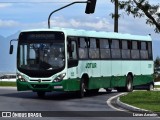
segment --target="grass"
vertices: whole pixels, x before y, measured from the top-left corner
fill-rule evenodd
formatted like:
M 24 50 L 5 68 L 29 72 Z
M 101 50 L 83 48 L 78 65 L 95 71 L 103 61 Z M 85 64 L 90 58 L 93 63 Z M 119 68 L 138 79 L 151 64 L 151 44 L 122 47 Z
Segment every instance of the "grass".
M 154 82 L 160 82 L 160 77 L 159 76 L 154 78 Z
M 15 87 L 16 86 L 16 82 L 8 82 L 0 81 L 0 86 L 10 86 Z
M 155 85 L 154 88 L 160 88 L 160 85 Z
M 134 92 L 128 93 L 127 95 L 123 96 L 120 97 L 120 100 L 125 103 L 129 104 L 136 107 L 144 109 L 149 110 L 156 112 L 160 112 L 160 92 L 158 91 L 136 91 Z

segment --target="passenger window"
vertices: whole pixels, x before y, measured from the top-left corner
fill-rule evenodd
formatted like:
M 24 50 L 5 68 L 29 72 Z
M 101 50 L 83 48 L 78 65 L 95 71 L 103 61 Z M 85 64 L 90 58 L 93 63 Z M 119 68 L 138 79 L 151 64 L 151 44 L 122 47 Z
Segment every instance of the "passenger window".
M 70 40 L 68 40 L 68 45 L 67 43 L 68 51 L 68 59 L 72 59 L 73 60 L 77 59 L 77 48 L 76 50 L 77 46 L 76 41 Z
M 130 55 L 129 42 L 131 41 L 122 41 L 122 59 L 130 59 Z
M 100 58 L 99 57 L 99 51 L 98 44 L 98 40 L 97 40 L 94 38 L 90 38 L 89 42 L 90 42 L 89 54 L 89 58 L 96 59 Z
M 111 58 L 111 56 L 109 46 L 109 40 L 107 39 L 100 39 L 100 54 L 101 52 L 100 57 L 103 59 L 107 59 Z
M 151 42 L 148 42 L 148 51 L 149 59 L 152 60 L 152 46 Z
M 136 41 L 132 41 L 132 45 L 131 56 L 132 59 L 140 59 L 140 55 L 138 47 L 138 42 Z
M 141 59 L 148 59 L 148 55 L 147 44 L 146 42 L 141 42 L 141 50 L 140 51 Z
M 79 58 L 82 59 L 87 59 L 88 57 L 88 50 L 87 46 L 88 48 L 88 43 L 86 39 L 84 38 L 79 38 L 79 43 L 78 41 L 79 45 L 79 51 L 78 49 L 79 53 Z
M 111 45 L 111 54 L 113 59 L 120 59 L 121 57 L 121 53 L 120 49 L 119 40 L 112 40 Z

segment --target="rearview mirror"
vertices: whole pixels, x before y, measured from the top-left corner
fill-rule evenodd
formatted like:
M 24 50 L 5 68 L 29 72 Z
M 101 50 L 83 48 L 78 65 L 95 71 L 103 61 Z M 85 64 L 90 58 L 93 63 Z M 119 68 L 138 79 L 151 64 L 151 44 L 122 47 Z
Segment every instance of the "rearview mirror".
M 11 43 L 14 41 L 18 41 L 18 39 L 12 39 L 10 42 L 10 47 L 9 54 L 13 54 L 13 45 Z
M 9 54 L 13 54 L 13 45 L 10 45 L 10 49 Z

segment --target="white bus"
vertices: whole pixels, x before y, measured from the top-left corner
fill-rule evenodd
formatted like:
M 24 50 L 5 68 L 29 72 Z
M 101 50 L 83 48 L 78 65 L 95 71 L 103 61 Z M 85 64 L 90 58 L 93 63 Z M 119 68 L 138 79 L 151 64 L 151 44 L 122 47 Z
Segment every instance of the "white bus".
M 60 28 L 54 28 L 52 29 L 44 29 L 30 30 L 22 31 L 19 36 L 18 42 L 17 59 L 17 85 L 18 91 L 31 90 L 38 93 L 36 94 L 41 97 L 45 95 L 45 92 L 58 91 L 77 91 L 77 95 L 80 97 L 83 97 L 85 92 L 93 93 L 98 91 L 101 88 L 105 88 L 107 91 L 110 88 L 114 88 L 120 91 L 124 91 L 131 92 L 135 86 L 146 85 L 149 90 L 154 87 L 153 76 L 153 68 L 152 45 L 152 40 L 149 35 L 145 36 L 134 35 L 117 33 L 109 32 L 101 32 L 80 30 Z M 10 53 L 12 53 L 13 45 L 11 45 Z

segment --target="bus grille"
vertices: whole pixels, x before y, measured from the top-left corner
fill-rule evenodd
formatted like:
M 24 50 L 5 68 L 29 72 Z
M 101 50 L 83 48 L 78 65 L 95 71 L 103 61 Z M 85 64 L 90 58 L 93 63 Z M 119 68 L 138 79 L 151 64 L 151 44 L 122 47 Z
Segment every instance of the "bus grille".
M 48 85 L 46 84 L 40 85 L 36 84 L 32 84 L 32 87 L 35 88 L 48 88 Z
M 42 80 L 42 82 L 50 82 L 52 80 Z M 40 80 L 29 80 L 32 82 L 38 82 Z

